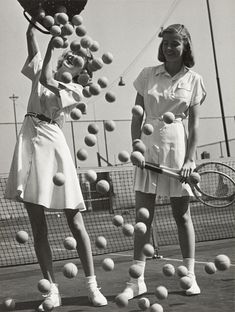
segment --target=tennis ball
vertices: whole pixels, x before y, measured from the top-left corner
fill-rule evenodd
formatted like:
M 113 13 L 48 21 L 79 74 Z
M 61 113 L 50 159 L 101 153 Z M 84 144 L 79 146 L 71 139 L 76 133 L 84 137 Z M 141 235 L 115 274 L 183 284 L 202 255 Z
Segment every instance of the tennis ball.
M 142 153 L 143 155 L 146 151 L 146 147 L 142 140 L 137 140 L 139 141 L 134 141 L 133 144 L 133 149 L 134 151 L 138 151 Z
M 142 251 L 145 256 L 148 257 L 153 257 L 154 253 L 154 248 L 150 243 L 146 243 L 143 247 Z
M 74 30 L 73 26 L 69 23 L 66 24 L 61 27 L 61 36 L 63 37 L 67 36 L 71 36 L 73 34 Z
M 132 225 L 128 223 L 124 224 L 122 227 L 122 231 L 125 236 L 129 237 L 133 236 L 134 232 L 134 228 L 133 225 Z
M 94 58 L 91 63 L 91 65 L 95 72 L 96 71 L 102 69 L 103 65 L 104 65 L 102 59 L 100 58 Z
M 89 88 L 89 92 L 93 95 L 95 96 L 100 94 L 101 90 L 101 88 L 99 84 L 97 83 L 93 83 L 91 84 L 90 84 Z
M 210 274 L 214 274 L 217 270 L 215 264 L 213 262 L 209 262 L 205 264 L 204 268 L 206 273 Z
M 90 79 L 90 78 L 89 74 L 85 73 L 81 73 L 81 75 L 80 73 L 77 79 L 77 83 L 83 86 L 86 86 L 88 83 Z M 82 67 L 81 65 L 80 67 Z
M 114 121 L 112 120 L 107 120 L 103 122 L 105 123 L 104 124 L 105 130 L 110 132 L 115 130 L 116 125 Z
M 230 268 L 231 264 L 230 258 L 228 256 L 221 254 L 215 257 L 214 261 L 216 268 L 220 271 L 224 271 Z
M 137 235 L 143 235 L 147 232 L 147 228 L 145 224 L 146 223 L 141 222 L 137 222 L 134 226 L 134 230 Z
M 166 299 L 168 296 L 168 291 L 166 287 L 162 286 L 158 286 L 155 291 L 155 296 L 160 300 Z
M 164 113 L 162 118 L 165 123 L 170 124 L 174 122 L 175 118 L 174 114 L 171 112 L 167 112 L 165 113 Z
M 88 154 L 86 150 L 82 148 L 78 150 L 77 153 L 77 158 L 82 161 L 84 161 L 88 158 Z
M 96 185 L 96 190 L 98 193 L 105 194 L 108 192 L 109 192 L 110 188 L 110 187 L 109 183 L 105 180 L 101 180 L 97 182 Z
M 77 55 L 73 58 L 73 62 L 74 66 L 78 67 L 79 68 L 83 68 L 85 63 L 84 58 L 81 56 Z
M 97 41 L 93 41 L 90 47 L 90 51 L 95 52 L 97 52 L 98 51 L 100 46 L 98 42 Z
M 86 145 L 90 147 L 94 146 L 97 142 L 97 139 L 95 135 L 93 134 L 89 134 L 85 136 L 84 141 Z
M 58 36 L 54 37 L 53 37 L 52 41 L 51 41 L 54 48 L 62 48 L 64 44 L 64 41 L 62 37 Z
M 189 289 L 192 285 L 193 281 L 191 277 L 187 276 L 184 276 L 180 278 L 180 287 L 185 290 Z
M 7 311 L 13 311 L 15 308 L 15 300 L 13 298 L 7 297 L 9 298 L 5 298 L 3 301 L 3 308 Z
M 107 241 L 104 236 L 98 236 L 97 238 L 96 236 L 95 244 L 97 248 L 101 249 L 105 249 L 107 246 Z
M 51 288 L 51 284 L 49 280 L 45 279 L 41 279 L 41 281 L 40 279 L 37 285 L 39 291 L 43 294 L 45 294 L 49 293 Z
M 139 299 L 138 302 L 138 306 L 142 311 L 146 311 L 150 306 L 150 302 L 148 298 L 143 297 Z
M 142 131 L 145 135 L 151 135 L 153 133 L 154 129 L 152 125 L 151 124 L 147 124 L 147 123 L 143 126 Z
M 63 272 L 64 276 L 70 279 L 75 277 L 77 275 L 78 271 L 77 266 L 73 263 L 68 263 L 66 264 L 65 264 L 63 268 Z
M 112 53 L 108 52 L 107 52 L 102 55 L 102 59 L 105 64 L 111 64 L 113 60 L 113 56 Z
M 99 131 L 99 127 L 96 123 L 92 123 L 88 125 L 88 132 L 92 134 L 97 134 Z
M 132 264 L 129 268 L 129 274 L 132 278 L 136 278 L 136 279 L 140 277 L 143 271 L 143 270 L 140 266 L 136 264 Z
M 89 86 L 86 86 L 84 87 L 82 92 L 84 97 L 88 98 L 92 96 L 89 90 Z
M 145 160 L 145 159 L 142 153 L 138 151 L 135 151 L 131 153 L 130 158 L 131 161 L 133 165 L 139 166 L 143 165 L 142 164 Z
M 110 103 L 114 102 L 116 99 L 116 98 L 115 94 L 109 91 L 109 92 L 106 93 L 105 96 L 106 101 Z
M 192 172 L 189 177 L 189 181 L 193 184 L 196 184 L 200 182 L 200 175 L 196 172 Z
M 102 77 L 98 79 L 97 82 L 100 86 L 102 88 L 104 88 L 108 86 L 108 79 L 106 77 Z
M 75 15 L 73 16 L 71 22 L 72 20 L 72 24 L 75 26 L 78 26 L 82 24 L 83 22 L 83 17 L 82 16 L 77 14 L 78 15 Z
M 48 298 L 46 298 L 42 304 L 42 306 L 45 312 L 48 312 L 53 310 L 54 309 L 54 305 L 52 299 Z
M 62 12 L 60 13 L 56 13 L 54 16 L 55 21 L 58 25 L 59 24 L 65 25 L 68 21 L 69 19 L 67 14 Z
M 52 36 L 60 36 L 61 34 L 61 30 L 60 26 L 56 25 L 54 25 L 50 28 L 50 32 Z
M 124 220 L 122 216 L 120 215 L 115 215 L 113 218 L 112 222 L 113 224 L 114 225 L 118 227 L 122 226 L 124 222 Z
M 15 237 L 17 242 L 21 244 L 24 244 L 28 241 L 29 237 L 28 233 L 25 231 L 21 230 L 17 232 Z
M 162 269 L 163 274 L 168 277 L 170 277 L 174 275 L 175 273 L 175 269 L 173 265 L 171 264 L 165 264 Z
M 65 181 L 65 177 L 63 173 L 61 172 L 57 172 L 53 177 L 53 183 L 58 186 L 60 186 L 64 185 Z
M 102 268 L 106 271 L 112 271 L 114 268 L 114 261 L 110 258 L 105 258 L 102 262 Z
M 77 39 L 73 40 L 70 44 L 70 47 L 71 51 L 76 53 L 80 51 L 81 48 L 80 41 L 79 39 Z
M 78 25 L 75 30 L 75 31 L 77 35 L 77 36 L 81 37 L 85 36 L 87 32 L 85 27 L 82 25 Z
M 63 242 L 63 244 L 65 248 L 65 249 L 70 250 L 75 250 L 77 246 L 77 242 L 74 237 L 66 237 Z
M 116 305 L 120 308 L 123 308 L 128 306 L 128 297 L 123 293 L 120 294 L 115 297 L 115 301 Z
M 85 173 L 85 177 L 88 182 L 92 183 L 96 182 L 97 178 L 97 174 L 94 170 L 90 169 Z
M 128 162 L 130 158 L 130 156 L 128 152 L 126 151 L 122 151 L 118 153 L 118 157 L 119 161 L 124 162 Z
M 49 15 L 48 15 L 44 17 L 42 23 L 46 28 L 50 28 L 54 25 L 54 21 L 55 22 L 53 17 Z
M 80 43 L 83 48 L 87 49 L 91 46 L 92 42 L 92 38 L 88 36 L 83 36 L 85 37 L 81 38 Z
M 181 265 L 182 266 L 177 267 L 176 271 L 178 276 L 179 277 L 183 277 L 188 275 L 188 270 L 185 266 Z
M 150 310 L 148 311 L 153 312 L 163 312 L 163 308 L 160 304 L 156 303 L 155 303 L 150 306 Z
M 139 221 L 146 222 L 149 218 L 150 214 L 147 208 L 142 207 L 138 209 L 137 212 L 137 217 Z
M 77 104 L 76 107 L 76 108 L 80 110 L 82 114 L 86 114 L 87 106 L 88 105 L 82 102 L 81 102 Z
M 62 82 L 67 83 L 71 83 L 72 81 L 72 77 L 71 73 L 67 72 L 63 72 L 65 73 L 62 73 L 61 78 Z
M 144 113 L 144 111 L 142 107 L 143 106 L 137 105 L 135 105 L 132 109 L 132 113 L 133 115 L 138 117 L 142 117 Z

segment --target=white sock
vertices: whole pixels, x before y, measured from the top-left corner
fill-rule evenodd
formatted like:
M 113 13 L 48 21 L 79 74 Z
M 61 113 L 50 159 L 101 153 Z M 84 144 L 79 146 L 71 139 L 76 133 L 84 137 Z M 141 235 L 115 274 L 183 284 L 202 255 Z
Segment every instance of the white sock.
M 187 268 L 189 273 L 194 274 L 192 275 L 196 274 L 194 272 L 195 263 L 195 259 L 193 258 L 183 258 L 183 262 L 184 264 Z
M 97 284 L 96 277 L 95 275 L 91 276 L 87 276 L 86 279 L 86 285 L 88 289 L 93 289 L 97 288 Z

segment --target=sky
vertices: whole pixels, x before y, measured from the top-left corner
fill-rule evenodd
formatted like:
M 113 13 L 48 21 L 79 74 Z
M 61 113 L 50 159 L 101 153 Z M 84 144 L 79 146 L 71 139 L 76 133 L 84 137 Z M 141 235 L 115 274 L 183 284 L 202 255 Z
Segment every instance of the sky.
M 91 120 L 95 121 L 109 119 L 120 120 L 114 133 L 108 133 L 105 139 L 103 133 L 99 134 L 97 150 L 107 158 L 106 141 L 111 160 L 116 162 L 118 151 L 125 149 L 130 149 L 130 130 L 128 121 L 131 117 L 131 109 L 134 104 L 136 93 L 133 87 L 134 80 L 143 67 L 158 64 L 157 57 L 157 52 L 160 41 L 157 35 L 161 26 L 165 26 L 175 23 L 183 23 L 191 33 L 196 61 L 196 64 L 193 69 L 202 75 L 207 91 L 207 98 L 201 108 L 201 116 L 199 145 L 208 144 L 225 139 L 221 119 L 214 118 L 221 116 L 220 104 L 216 78 L 220 81 L 225 116 L 229 116 L 226 120 L 229 140 L 235 138 L 234 102 L 235 94 L 233 68 L 235 68 L 235 60 L 234 56 L 235 44 L 234 36 L 235 30 L 235 20 L 233 14 L 235 10 L 235 0 L 209 0 L 210 5 L 219 77 L 216 77 L 214 57 L 208 19 L 206 0 L 88 0 L 86 7 L 82 13 L 84 24 L 87 30 L 87 34 L 100 43 L 100 49 L 95 55 L 99 57 L 105 52 L 111 52 L 114 57 L 113 64 L 105 65 L 102 70 L 96 73 L 94 79 L 105 76 L 109 79 L 109 87 L 99 95 L 87 100 L 88 108 L 87 115 L 83 116 L 82 121 L 79 125 L 75 124 L 75 134 L 76 148 L 83 147 L 83 138 L 86 133 L 87 123 Z M 0 9 L 2 13 L 0 21 L 1 49 L 0 65 L 2 72 L 0 76 L 0 92 L 1 96 L 0 117 L 0 146 L 3 153 L 0 162 L 0 173 L 8 173 L 15 142 L 15 130 L 14 125 L 5 124 L 14 122 L 13 102 L 9 97 L 13 94 L 19 97 L 16 101 L 16 116 L 17 122 L 22 122 L 26 110 L 31 84 L 20 72 L 27 55 L 25 35 L 28 23 L 23 15 L 23 9 L 17 0 L 0 1 Z M 42 54 L 44 54 L 50 36 L 39 32 L 38 39 Z M 116 94 L 116 101 L 112 103 L 107 103 L 104 98 L 104 92 L 111 91 Z M 64 129 L 69 145 L 73 151 L 70 123 Z M 87 162 L 87 166 L 93 165 L 96 151 L 93 149 L 91 160 Z M 126 83 L 123 87 L 117 86 L 121 75 Z M 231 148 L 231 155 L 235 155 L 235 142 Z M 73 35 L 69 38 L 70 42 L 77 37 Z M 56 56 L 60 54 L 62 50 L 57 50 Z M 218 145 L 214 154 L 218 155 Z M 102 127 L 102 121 L 98 122 Z

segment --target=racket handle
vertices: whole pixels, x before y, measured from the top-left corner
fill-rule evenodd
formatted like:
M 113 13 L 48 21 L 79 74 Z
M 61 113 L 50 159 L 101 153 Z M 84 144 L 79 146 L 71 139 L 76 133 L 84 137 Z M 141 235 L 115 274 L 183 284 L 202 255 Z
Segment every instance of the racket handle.
M 163 168 L 157 165 L 154 165 L 146 162 L 144 166 L 146 170 L 147 169 L 158 173 L 161 174 L 163 174 L 168 176 L 179 180 L 181 179 L 181 175 L 178 173 L 174 171 L 169 168 L 170 169 Z

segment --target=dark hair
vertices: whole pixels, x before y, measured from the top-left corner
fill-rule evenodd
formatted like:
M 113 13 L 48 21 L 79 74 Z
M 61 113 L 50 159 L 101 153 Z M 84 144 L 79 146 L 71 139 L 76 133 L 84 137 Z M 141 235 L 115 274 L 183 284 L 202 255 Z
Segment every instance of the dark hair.
M 184 44 L 183 61 L 184 65 L 190 68 L 194 66 L 195 62 L 192 47 L 191 37 L 189 32 L 185 26 L 180 24 L 173 24 L 164 29 L 162 29 L 158 36 L 162 38 L 164 34 L 169 33 L 174 33 L 180 35 L 182 39 Z M 158 53 L 158 60 L 161 62 L 165 62 L 166 60 L 162 49 L 163 41 L 162 41 L 159 46 Z

